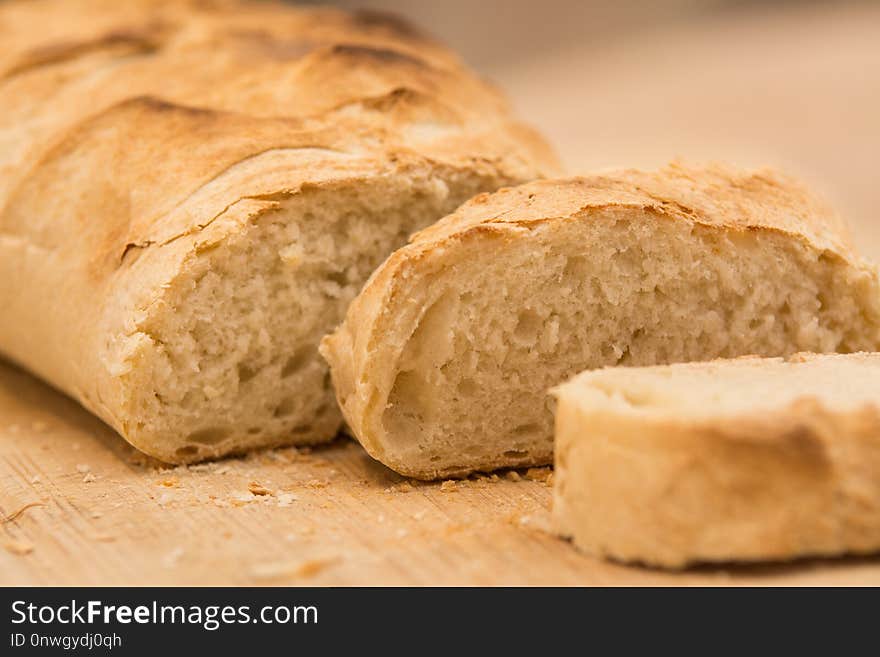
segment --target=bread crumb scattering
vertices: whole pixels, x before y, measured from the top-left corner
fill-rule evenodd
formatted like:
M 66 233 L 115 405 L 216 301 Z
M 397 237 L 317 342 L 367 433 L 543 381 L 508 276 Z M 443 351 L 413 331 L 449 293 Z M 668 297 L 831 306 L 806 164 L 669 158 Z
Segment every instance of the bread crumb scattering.
M 270 496 L 274 494 L 273 491 L 256 481 L 251 481 L 248 485 L 249 492 L 256 496 Z
M 545 467 L 540 468 L 530 468 L 526 471 L 525 476 L 526 479 L 539 482 L 547 482 L 552 476 L 552 469 Z
M 452 492 L 456 491 L 458 487 L 458 483 L 454 480 L 445 480 L 440 486 L 440 492 Z
M 415 490 L 414 486 L 408 481 L 404 481 L 393 485 L 385 489 L 384 493 L 407 493 L 411 492 Z

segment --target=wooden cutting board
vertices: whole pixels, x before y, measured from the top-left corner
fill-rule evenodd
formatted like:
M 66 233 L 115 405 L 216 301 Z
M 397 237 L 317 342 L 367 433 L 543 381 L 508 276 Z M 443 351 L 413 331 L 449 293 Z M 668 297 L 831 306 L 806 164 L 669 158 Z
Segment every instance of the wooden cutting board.
M 308 452 L 281 449 L 200 466 L 170 468 L 143 457 L 94 417 L 23 371 L 0 364 L 0 514 L 8 519 L 0 532 L 0 584 L 111 585 L 245 585 L 298 584 L 325 585 L 431 585 L 562 584 L 607 585 L 700 584 L 880 584 L 880 561 L 863 559 L 806 562 L 795 565 L 706 569 L 673 574 L 606 563 L 582 555 L 548 532 L 551 494 L 546 469 L 452 483 L 412 483 L 371 460 L 354 442 L 343 439 L 330 446 Z
M 346 440 L 313 451 L 277 450 L 196 467 L 169 468 L 140 456 L 109 429 L 65 397 L 11 365 L 0 363 L 0 584 L 115 585 L 229 584 L 408 585 L 578 584 L 583 585 L 727 584 L 880 585 L 880 559 L 845 559 L 762 566 L 711 568 L 672 573 L 616 565 L 588 558 L 548 532 L 551 496 L 546 469 L 443 484 L 409 482 L 369 459 L 356 444 Z M 676 155 L 785 165 L 821 183 L 855 220 L 855 230 L 865 252 L 880 256 L 876 159 L 880 144 L 880 6 L 838 9 L 787 8 L 785 13 L 721 18 L 536 56 L 490 73 L 511 90 L 520 109 L 557 141 L 562 154 L 574 168 L 624 164 L 653 166 Z

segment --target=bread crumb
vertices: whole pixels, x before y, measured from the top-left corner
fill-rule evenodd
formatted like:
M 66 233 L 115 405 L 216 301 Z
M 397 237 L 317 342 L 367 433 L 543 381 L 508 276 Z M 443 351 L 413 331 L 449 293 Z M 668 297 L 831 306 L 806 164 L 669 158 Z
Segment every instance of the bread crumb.
M 552 475 L 552 470 L 546 466 L 541 468 L 529 468 L 525 474 L 526 479 L 541 482 L 547 482 Z
M 235 506 L 240 506 L 251 503 L 256 499 L 253 494 L 249 491 L 246 492 L 242 491 L 237 491 L 232 494 L 231 499 L 231 503 Z
M 440 492 L 453 492 L 457 490 L 457 482 L 454 480 L 445 480 L 440 486 Z
M 390 487 L 385 489 L 385 493 L 394 493 L 392 492 L 406 493 L 411 492 L 415 490 L 412 484 L 408 481 L 404 481 L 393 485 Z
M 32 508 L 46 506 L 44 502 L 38 502 L 31 502 L 24 505 L 0 520 L 0 524 L 4 525 L 13 522 L 23 515 L 27 511 Z
M 329 484 L 329 482 L 325 480 L 312 479 L 305 483 L 306 487 L 318 489 L 327 487 Z
M 35 485 L 41 483 L 41 478 L 39 475 L 35 475 L 30 479 L 30 483 Z
M 251 481 L 248 485 L 249 492 L 256 496 L 270 496 L 274 494 L 273 491 L 262 485 L 256 481 Z
M 97 480 L 97 478 L 94 474 L 90 473 L 86 473 L 82 479 L 83 483 L 91 483 Z
M 77 472 L 84 474 L 90 472 L 91 468 L 88 464 L 77 464 L 76 467 Z
M 327 569 L 341 560 L 339 556 L 329 556 L 331 557 L 315 558 L 296 563 L 282 562 L 271 562 L 252 565 L 250 575 L 257 579 L 274 579 L 291 577 L 296 578 L 310 578 Z
M 170 488 L 177 487 L 179 483 L 177 479 L 171 478 L 158 481 L 156 485 L 159 486 L 166 487 Z
M 214 470 L 215 474 L 219 474 L 222 475 L 226 474 L 231 471 L 231 467 L 227 464 L 226 464 L 219 466 Z
M 516 482 L 521 481 L 521 477 L 519 473 L 513 470 L 512 470 L 505 473 L 505 478 L 510 481 Z
M 23 556 L 29 554 L 34 551 L 34 546 L 27 542 L 14 539 L 5 539 L 2 544 L 7 551 L 18 556 Z
M 294 494 L 285 492 L 278 495 L 276 499 L 278 506 L 283 507 L 289 506 L 298 499 Z

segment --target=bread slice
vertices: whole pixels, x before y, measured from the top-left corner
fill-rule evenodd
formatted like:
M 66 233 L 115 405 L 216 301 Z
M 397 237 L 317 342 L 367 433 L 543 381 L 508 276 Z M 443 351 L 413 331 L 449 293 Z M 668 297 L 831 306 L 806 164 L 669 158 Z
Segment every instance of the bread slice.
M 698 562 L 776 560 L 880 551 L 880 353 L 843 355 L 795 355 L 788 360 L 751 358 L 645 368 L 611 368 L 582 374 L 557 388 L 556 461 L 553 513 L 559 529 L 587 553 L 674 569 Z
M 144 452 L 169 462 L 188 462 L 265 445 L 314 443 L 332 439 L 342 422 L 317 341 L 337 324 L 370 272 L 414 231 L 439 219 L 475 193 L 553 173 L 556 160 L 539 136 L 513 119 L 502 96 L 469 71 L 452 53 L 399 20 L 374 14 L 251 2 L 50 0 L 0 3 L 0 352 L 79 400 Z
M 396 252 L 377 270 L 348 311 L 344 324 L 321 345 L 332 369 L 337 396 L 350 428 L 371 455 L 399 472 L 422 479 L 459 475 L 475 470 L 551 463 L 553 450 L 553 414 L 546 390 L 581 370 L 611 365 L 646 365 L 753 354 L 775 356 L 801 351 L 844 352 L 880 349 L 880 291 L 876 270 L 858 260 L 838 219 L 797 183 L 772 171 L 742 171 L 718 165 L 700 168 L 672 165 L 656 173 L 623 171 L 566 180 L 542 181 L 477 197 Z

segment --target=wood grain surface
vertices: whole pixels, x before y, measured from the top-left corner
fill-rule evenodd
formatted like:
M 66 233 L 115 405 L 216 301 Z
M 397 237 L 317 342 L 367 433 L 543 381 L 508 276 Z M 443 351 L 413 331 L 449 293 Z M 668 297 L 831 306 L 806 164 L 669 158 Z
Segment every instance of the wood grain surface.
M 730 584 L 880 584 L 880 559 L 842 559 L 756 566 L 708 568 L 669 573 L 602 562 L 583 555 L 548 532 L 551 494 L 545 470 L 501 474 L 457 483 L 411 483 L 374 462 L 347 438 L 315 451 L 276 450 L 189 468 L 170 468 L 144 458 L 76 404 L 10 364 L 0 364 L 0 584 L 113 585 L 229 584 L 392 585 L 577 584 L 581 585 Z M 783 165 L 819 182 L 853 219 L 864 251 L 880 257 L 880 225 L 875 218 L 878 193 L 876 163 L 880 142 L 880 5 L 836 9 L 787 7 L 778 13 L 755 12 L 590 43 L 540 55 L 490 73 L 511 91 L 521 112 L 549 133 L 574 169 L 625 164 L 652 166 L 677 155 Z

